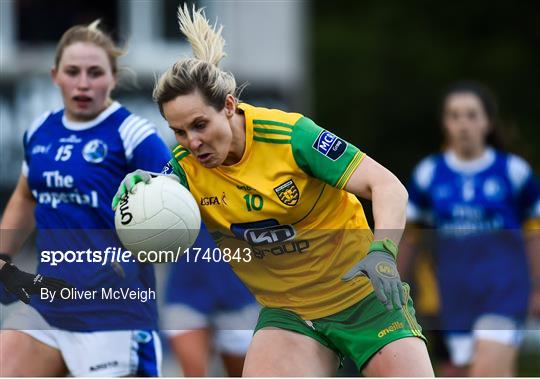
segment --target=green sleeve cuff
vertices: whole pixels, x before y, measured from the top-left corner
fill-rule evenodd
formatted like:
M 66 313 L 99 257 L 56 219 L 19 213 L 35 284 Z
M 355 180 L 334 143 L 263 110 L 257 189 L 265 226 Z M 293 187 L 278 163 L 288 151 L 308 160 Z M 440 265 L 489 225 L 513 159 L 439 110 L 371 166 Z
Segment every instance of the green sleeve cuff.
M 391 254 L 396 260 L 398 252 L 398 249 L 394 242 L 390 239 L 388 238 L 384 238 L 386 239 L 373 241 L 370 246 L 368 254 L 374 251 L 383 251 Z
M 186 173 L 185 172 L 180 164 L 173 158 L 174 159 L 171 159 L 169 163 L 173 169 L 173 173 L 179 178 L 181 183 L 185 188 L 189 190 L 189 186 Z

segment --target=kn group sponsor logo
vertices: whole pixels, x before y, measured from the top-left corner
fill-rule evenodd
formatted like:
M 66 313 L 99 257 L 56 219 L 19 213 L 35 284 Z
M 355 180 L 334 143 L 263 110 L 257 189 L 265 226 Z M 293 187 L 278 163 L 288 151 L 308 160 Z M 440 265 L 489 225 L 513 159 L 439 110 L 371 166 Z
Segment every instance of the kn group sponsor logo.
M 296 185 L 292 179 L 287 181 L 274 188 L 274 190 L 278 197 L 281 202 L 288 206 L 292 206 L 296 205 L 300 197 L 300 193 Z
M 86 161 L 92 163 L 98 163 L 102 162 L 105 158 L 107 154 L 108 148 L 106 144 L 102 140 L 98 139 L 94 139 L 85 144 L 82 151 L 83 156 Z
M 255 246 L 263 245 L 280 243 L 288 241 L 294 239 L 296 235 L 296 232 L 292 225 L 276 225 L 271 227 L 265 228 L 260 228 L 248 229 L 244 231 L 244 238 L 250 245 Z
M 310 247 L 309 240 L 297 240 L 297 232 L 292 225 L 284 224 L 280 224 L 276 219 L 268 219 L 247 223 L 231 224 L 231 230 L 236 238 L 246 241 L 250 246 L 255 257 L 259 259 L 264 259 L 267 255 L 278 256 L 296 253 L 300 254 L 307 253 Z
M 313 144 L 312 147 L 320 153 L 330 159 L 334 161 L 343 155 L 347 147 L 347 142 L 328 131 L 322 130 Z

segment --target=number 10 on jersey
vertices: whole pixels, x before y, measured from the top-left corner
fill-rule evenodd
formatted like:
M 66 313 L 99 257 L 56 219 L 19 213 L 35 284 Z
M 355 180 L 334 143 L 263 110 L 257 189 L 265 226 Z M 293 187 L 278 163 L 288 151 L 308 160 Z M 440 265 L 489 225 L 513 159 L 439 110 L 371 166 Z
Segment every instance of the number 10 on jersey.
M 246 205 L 248 211 L 259 211 L 262 209 L 263 205 L 263 197 L 257 194 L 251 195 L 253 194 L 247 194 L 242 198 L 244 198 Z

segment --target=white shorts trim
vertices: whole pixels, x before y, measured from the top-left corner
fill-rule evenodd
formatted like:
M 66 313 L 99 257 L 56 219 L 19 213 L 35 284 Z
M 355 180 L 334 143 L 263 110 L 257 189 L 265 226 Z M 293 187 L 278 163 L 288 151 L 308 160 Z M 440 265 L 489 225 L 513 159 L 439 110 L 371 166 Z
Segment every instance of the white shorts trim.
M 168 336 L 172 336 L 184 333 L 192 330 L 210 327 L 210 317 L 209 317 L 189 306 L 180 304 L 175 304 L 173 305 L 168 305 L 164 306 L 161 312 L 161 329 L 164 334 Z
M 17 330 L 31 336 L 37 340 L 60 351 L 67 367 L 71 375 L 77 377 L 81 376 L 100 377 L 134 376 L 141 368 L 160 375 L 162 354 L 159 336 L 155 331 L 149 332 L 137 330 L 118 331 L 74 332 L 62 330 L 53 327 L 33 308 L 28 306 L 11 314 L 1 328 Z
M 449 353 L 451 362 L 457 366 L 463 366 L 467 365 L 472 361 L 474 345 L 474 340 L 472 334 L 468 333 L 469 334 L 460 334 L 450 335 L 445 338 L 445 340 Z
M 218 312 L 210 315 L 206 315 L 186 305 L 175 304 L 166 306 L 162 312 L 163 327 L 162 331 L 169 339 L 197 329 L 208 328 L 214 329 L 214 346 L 217 351 L 237 355 L 242 355 L 246 353 L 251 342 L 253 331 L 256 325 L 260 308 L 258 304 L 250 304 L 236 311 Z
M 446 337 L 446 342 L 452 363 L 457 366 L 464 366 L 470 364 L 474 357 L 474 346 L 476 341 L 481 340 L 497 342 L 506 345 L 517 347 L 520 345 L 523 339 L 523 331 L 519 329 L 517 323 L 510 318 L 498 315 L 488 314 L 480 317 L 475 323 L 471 332 L 462 334 L 452 334 Z
M 251 343 L 252 338 L 253 334 L 253 330 L 218 330 L 215 335 L 214 339 L 214 343 L 216 350 L 223 353 L 227 353 L 233 355 L 244 355 L 246 354 Z

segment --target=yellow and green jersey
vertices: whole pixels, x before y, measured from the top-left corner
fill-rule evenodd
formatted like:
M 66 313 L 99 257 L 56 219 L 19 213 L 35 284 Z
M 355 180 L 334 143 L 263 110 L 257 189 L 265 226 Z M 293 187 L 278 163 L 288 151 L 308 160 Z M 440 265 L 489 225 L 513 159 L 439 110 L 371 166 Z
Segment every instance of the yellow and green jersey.
M 298 114 L 240 104 L 239 108 L 244 112 L 246 127 L 246 147 L 242 158 L 237 164 L 209 169 L 204 167 L 180 144 L 173 150 L 174 156 L 170 164 L 174 172 L 198 201 L 203 219 L 221 249 L 229 247 L 234 251 L 240 248 L 253 258 L 248 263 L 231 260 L 231 266 L 263 306 L 290 309 L 305 319 L 315 319 L 339 312 L 357 302 L 373 291 L 371 285 L 365 276 L 346 283 L 340 280 L 341 276 L 365 255 L 373 238 L 360 203 L 356 197 L 342 189 L 365 155 L 355 147 L 318 126 L 311 120 Z

